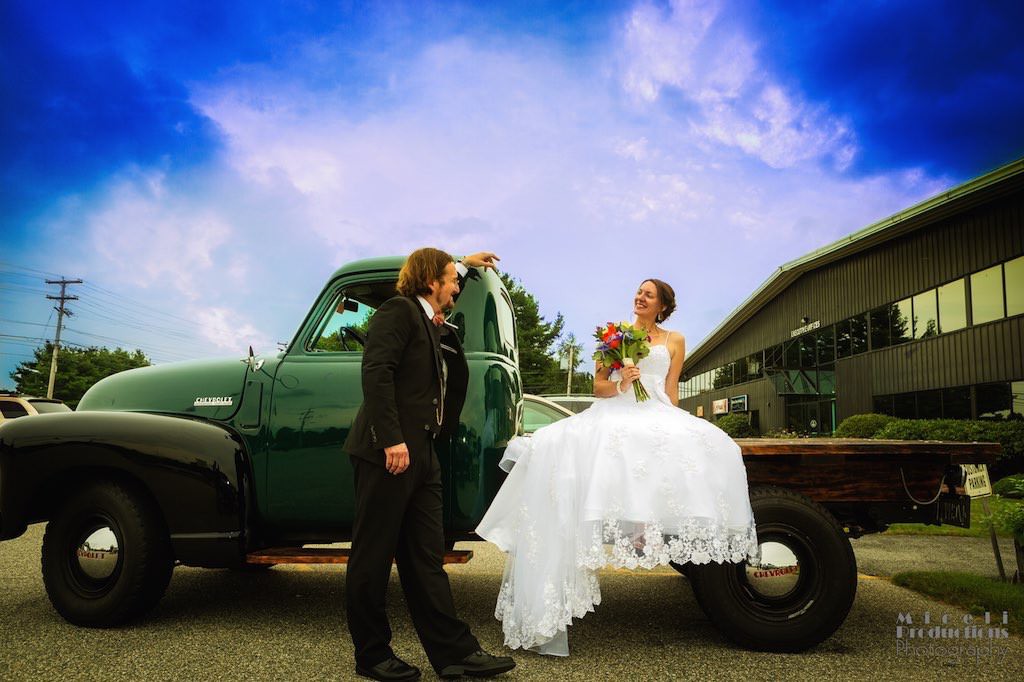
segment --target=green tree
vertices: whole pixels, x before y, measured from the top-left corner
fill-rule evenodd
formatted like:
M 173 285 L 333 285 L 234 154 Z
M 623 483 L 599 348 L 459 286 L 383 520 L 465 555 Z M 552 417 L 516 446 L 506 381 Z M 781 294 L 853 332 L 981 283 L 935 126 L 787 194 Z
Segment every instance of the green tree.
M 85 392 L 101 379 L 124 370 L 151 365 L 151 361 L 139 350 L 131 352 L 119 348 L 114 350 L 96 347 L 82 348 L 62 347 L 58 355 L 58 367 L 55 379 L 54 397 L 62 400 L 70 406 L 75 407 Z M 34 359 L 20 363 L 10 376 L 16 383 L 16 390 L 21 393 L 37 396 L 45 396 L 48 384 L 53 346 L 48 343 L 34 350 Z
M 519 281 L 505 273 L 498 273 L 509 293 L 516 318 L 519 365 L 523 381 L 524 391 L 528 393 L 551 393 L 565 390 L 565 373 L 559 369 L 557 360 L 552 356 L 552 350 L 562 333 L 564 322 L 562 314 L 558 313 L 553 321 L 547 322 L 540 313 L 537 299 L 525 289 Z M 559 389 L 558 377 L 562 377 Z
M 556 355 L 559 359 L 559 368 L 556 376 L 551 377 L 551 381 L 555 383 L 557 387 L 553 392 L 564 392 L 566 387 L 566 378 L 567 369 L 561 369 L 561 359 L 568 360 L 570 346 L 572 349 L 572 374 L 571 393 L 576 394 L 591 394 L 593 389 L 593 381 L 594 377 L 591 372 L 581 371 L 581 367 L 591 367 L 593 363 L 590 358 L 583 356 L 583 344 L 578 342 L 574 334 L 570 333 L 559 343 Z

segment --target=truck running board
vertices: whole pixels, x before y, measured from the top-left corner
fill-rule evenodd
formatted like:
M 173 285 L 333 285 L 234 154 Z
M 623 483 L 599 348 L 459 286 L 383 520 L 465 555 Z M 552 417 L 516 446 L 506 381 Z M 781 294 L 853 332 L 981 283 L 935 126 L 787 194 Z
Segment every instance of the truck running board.
M 323 548 L 285 547 L 283 548 L 270 548 L 251 553 L 246 556 L 246 563 L 261 565 L 288 564 L 347 564 L 351 551 L 349 548 Z M 467 563 L 473 556 L 473 552 L 469 550 L 454 550 L 446 553 L 444 557 L 444 564 L 456 563 L 461 564 Z

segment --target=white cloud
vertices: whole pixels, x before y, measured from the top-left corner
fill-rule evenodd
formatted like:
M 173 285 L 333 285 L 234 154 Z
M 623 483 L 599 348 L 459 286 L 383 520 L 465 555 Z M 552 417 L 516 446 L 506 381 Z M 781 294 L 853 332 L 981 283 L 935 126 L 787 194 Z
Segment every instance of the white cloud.
M 780 264 L 900 209 L 948 184 L 918 171 L 850 179 L 842 173 L 856 151 L 855 132 L 842 117 L 785 85 L 757 62 L 757 42 L 725 24 L 717 3 L 676 2 L 666 11 L 644 3 L 624 17 L 621 31 L 600 57 L 567 57 L 554 46 L 515 40 L 458 39 L 431 44 L 409 60 L 371 64 L 366 72 L 386 75 L 362 91 L 305 86 L 300 75 L 346 57 L 326 37 L 281 66 L 242 66 L 194 88 L 193 101 L 226 134 L 223 156 L 206 168 L 178 174 L 141 173 L 115 182 L 66 221 L 83 227 L 96 254 L 89 268 L 196 319 L 209 351 L 273 350 L 272 341 L 288 338 L 332 268 L 356 258 L 402 253 L 429 243 L 457 253 L 492 248 L 538 298 L 548 316 L 561 309 L 578 338 L 588 338 L 595 321 L 627 315 L 630 295 L 641 277 L 660 276 L 676 285 L 681 311 L 672 321 L 695 343 Z M 668 91 L 693 105 L 679 108 Z
M 646 104 L 654 104 L 667 89 L 696 106 L 697 113 L 689 122 L 694 132 L 715 143 L 735 147 L 775 168 L 788 168 L 807 161 L 829 160 L 839 171 L 847 168 L 856 154 L 856 139 L 849 122 L 787 88 L 757 60 L 758 44 L 727 23 L 726 14 L 718 3 L 698 0 L 676 0 L 665 10 L 644 3 L 632 12 L 624 36 L 624 88 Z
M 215 263 L 215 253 L 232 237 L 232 229 L 212 207 L 181 202 L 182 197 L 168 193 L 162 173 L 145 173 L 138 177 L 115 182 L 104 198 L 85 219 L 85 226 L 95 253 L 106 260 L 110 268 L 121 273 L 125 281 L 134 287 L 144 288 L 170 285 L 189 298 L 194 299 L 200 295 L 203 281 L 215 267 L 220 269 L 221 263 Z M 228 261 L 237 281 L 245 278 L 244 265 L 228 256 Z

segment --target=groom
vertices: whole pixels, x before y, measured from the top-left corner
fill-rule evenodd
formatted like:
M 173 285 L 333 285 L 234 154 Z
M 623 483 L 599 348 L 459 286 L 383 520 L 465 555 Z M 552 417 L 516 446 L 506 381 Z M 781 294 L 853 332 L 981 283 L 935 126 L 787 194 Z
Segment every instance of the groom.
M 494 268 L 498 257 L 489 251 L 471 255 L 456 266 L 450 254 L 425 247 L 412 253 L 399 271 L 398 295 L 384 302 L 370 320 L 362 364 L 363 402 L 344 445 L 354 467 L 355 497 L 352 549 L 347 571 L 347 618 L 354 644 L 357 674 L 377 680 L 417 680 L 421 671 L 398 658 L 390 647 L 391 631 L 385 609 L 385 596 L 393 558 L 413 623 L 431 665 L 443 679 L 469 675 L 487 678 L 510 670 L 516 665 L 511 658 L 488 655 L 455 611 L 448 578 L 443 568 L 444 545 L 441 473 L 433 442 L 442 428 L 453 429 L 457 426 L 468 382 L 468 367 L 458 338 L 444 321 L 443 312 L 451 308 L 470 267 Z

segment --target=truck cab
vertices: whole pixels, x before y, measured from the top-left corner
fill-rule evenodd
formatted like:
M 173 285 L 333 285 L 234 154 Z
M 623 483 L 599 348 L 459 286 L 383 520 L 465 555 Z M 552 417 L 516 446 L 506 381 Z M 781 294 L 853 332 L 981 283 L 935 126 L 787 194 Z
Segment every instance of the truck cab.
M 0 539 L 20 536 L 28 523 L 49 520 L 55 531 L 44 544 L 44 569 L 55 605 L 70 620 L 87 624 L 111 622 L 111 615 L 96 604 L 116 592 L 128 557 L 121 557 L 133 535 L 142 535 L 165 566 L 152 581 L 165 583 L 173 563 L 210 567 L 239 566 L 261 549 L 349 540 L 353 517 L 352 466 L 342 447 L 362 400 L 361 362 L 367 324 L 376 309 L 394 294 L 402 257 L 354 261 L 332 274 L 285 349 L 275 355 L 186 362 L 128 370 L 100 381 L 85 394 L 74 413 L 48 417 L 45 429 L 11 422 L 0 433 Z M 435 443 L 444 475 L 444 521 L 449 543 L 469 537 L 504 478 L 497 464 L 507 441 L 519 431 L 523 401 L 512 302 L 500 278 L 492 271 L 471 268 L 449 320 L 457 329 L 470 372 L 465 405 L 458 425 Z M 97 505 L 126 502 L 121 514 L 144 518 L 146 530 L 112 512 L 84 516 L 75 509 Z M 121 567 L 107 574 L 106 565 Z

